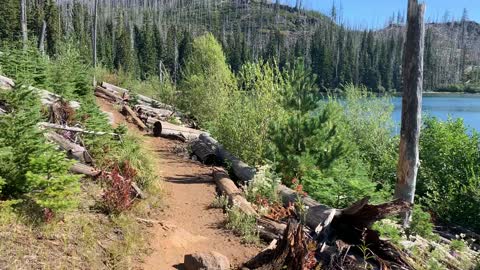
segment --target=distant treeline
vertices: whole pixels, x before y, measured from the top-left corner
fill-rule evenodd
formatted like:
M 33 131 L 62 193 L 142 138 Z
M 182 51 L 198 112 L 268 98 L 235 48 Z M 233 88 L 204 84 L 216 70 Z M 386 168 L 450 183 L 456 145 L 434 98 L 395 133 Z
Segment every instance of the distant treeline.
M 361 30 L 344 25 L 334 5 L 328 16 L 319 13 L 282 5 L 278 2 L 238 0 L 223 1 L 209 0 L 98 0 L 98 42 L 97 53 L 100 64 L 109 69 L 127 71 L 142 79 L 159 74 L 164 66 L 176 82 L 182 75 L 182 67 L 194 37 L 206 32 L 211 32 L 221 42 L 229 64 L 236 73 L 244 63 L 261 60 L 275 61 L 282 69 L 301 57 L 317 76 L 320 89 L 332 89 L 348 83 L 362 84 L 377 92 L 401 90 L 401 73 L 405 17 L 400 14 L 393 16 L 382 30 Z M 466 10 L 462 18 L 457 22 L 445 17 L 443 23 L 431 23 L 427 25 L 425 61 L 425 88 L 429 90 L 444 89 L 476 89 L 480 75 L 476 67 L 480 66 L 480 24 L 469 21 Z M 76 42 L 87 62 L 92 60 L 93 7 L 95 0 L 26 0 L 29 39 L 39 47 L 44 26 L 46 55 L 56 56 L 59 41 Z M 0 41 L 17 40 L 21 38 L 20 23 L 20 5 L 18 0 L 5 0 L 0 7 Z

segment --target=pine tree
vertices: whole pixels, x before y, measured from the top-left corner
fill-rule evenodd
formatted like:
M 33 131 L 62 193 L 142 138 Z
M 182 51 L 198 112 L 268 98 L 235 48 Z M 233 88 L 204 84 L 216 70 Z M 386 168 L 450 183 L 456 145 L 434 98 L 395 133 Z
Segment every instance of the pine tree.
M 20 32 L 20 2 L 17 0 L 3 0 L 0 6 L 0 41 L 4 40 L 7 41 L 15 40 L 19 36 Z

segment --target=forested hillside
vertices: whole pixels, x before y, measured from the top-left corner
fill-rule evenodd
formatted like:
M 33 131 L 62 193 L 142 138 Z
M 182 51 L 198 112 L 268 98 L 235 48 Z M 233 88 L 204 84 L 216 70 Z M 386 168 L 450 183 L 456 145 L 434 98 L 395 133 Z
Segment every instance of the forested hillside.
M 160 74 L 159 70 L 165 67 L 176 81 L 180 78 L 185 57 L 191 46 L 192 38 L 207 31 L 213 33 L 222 45 L 232 70 L 237 72 L 244 63 L 261 59 L 276 61 L 281 69 L 299 57 L 305 58 L 305 62 L 319 78 L 318 82 L 320 89 L 335 88 L 347 83 L 363 84 L 374 91 L 399 91 L 401 87 L 401 62 L 403 49 L 405 20 L 402 14 L 392 16 L 386 28 L 381 30 L 359 30 L 354 26 L 345 26 L 334 5 L 328 15 L 282 5 L 260 1 L 236 0 L 223 1 L 207 0 L 158 0 L 137 1 L 99 0 L 97 9 L 98 33 L 98 60 L 106 68 L 131 72 L 141 79 Z M 468 20 L 468 14 L 466 10 L 464 16 L 458 21 L 445 16 L 442 23 L 431 23 L 427 24 L 425 71 L 425 85 L 427 90 L 462 91 L 478 91 L 480 56 L 480 24 Z M 85 59 L 92 59 L 92 41 L 94 1 L 80 0 L 39 1 L 27 0 L 27 16 L 29 36 L 52 57 L 58 52 L 58 43 L 65 39 L 77 42 Z M 0 31 L 0 40 L 9 40 L 20 34 L 20 8 L 17 0 L 7 0 L 0 8 L 1 22 L 4 27 Z

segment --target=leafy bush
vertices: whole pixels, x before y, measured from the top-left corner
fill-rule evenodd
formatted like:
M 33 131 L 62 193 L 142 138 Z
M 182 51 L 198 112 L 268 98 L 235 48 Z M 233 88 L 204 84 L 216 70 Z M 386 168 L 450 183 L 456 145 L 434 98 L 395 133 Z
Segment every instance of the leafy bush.
M 460 239 L 455 239 L 451 241 L 450 245 L 450 249 L 453 251 L 464 251 L 467 247 L 467 245 L 464 240 Z
M 372 227 L 372 229 L 378 231 L 382 237 L 389 239 L 392 243 L 397 244 L 399 244 L 401 240 L 402 231 L 400 226 L 392 221 L 387 219 L 376 222 Z
M 206 34 L 194 40 L 191 54 L 187 58 L 184 70 L 183 79 L 180 89 L 181 93 L 179 101 L 180 108 L 186 112 L 190 112 L 203 125 L 207 127 L 209 122 L 214 120 L 221 116 L 226 110 L 228 96 L 235 91 L 235 79 L 231 71 L 226 63 L 226 59 L 223 53 L 221 45 L 217 42 L 212 34 Z
M 259 236 L 258 232 L 256 228 L 256 217 L 252 215 L 248 215 L 242 212 L 238 207 L 234 206 L 227 209 L 227 223 L 226 227 L 232 230 L 238 234 L 243 238 L 245 242 L 250 243 L 259 243 Z
M 435 240 L 439 237 L 437 235 L 433 233 L 433 230 L 434 226 L 431 220 L 431 217 L 429 213 L 424 211 L 423 210 L 420 205 L 415 205 L 413 210 L 412 219 L 411 224 L 410 222 L 410 227 L 408 228 L 411 233 L 417 234 L 427 239 L 434 240 Z
M 444 122 L 430 117 L 425 119 L 420 141 L 420 153 L 421 164 L 418 174 L 417 192 L 420 202 L 428 207 L 440 219 L 447 222 L 452 222 L 478 230 L 480 229 L 480 155 L 479 147 L 480 137 L 477 132 L 468 130 L 461 119 L 454 120 L 450 119 Z
M 282 118 L 282 109 L 279 103 L 279 99 L 281 92 L 281 76 L 277 68 L 265 63 L 247 64 L 243 66 L 239 73 L 239 84 L 240 90 L 230 93 L 223 112 L 218 107 L 219 113 L 216 118 L 210 119 L 209 128 L 213 136 L 234 154 L 251 165 L 264 164 L 266 154 L 269 144 L 269 126 L 273 121 L 277 121 Z
M 255 175 L 253 179 L 246 188 L 245 193 L 246 199 L 251 202 L 256 203 L 260 199 L 265 199 L 270 202 L 274 202 L 278 201 L 278 197 L 277 188 L 280 183 L 280 181 L 272 170 L 269 166 L 263 166 Z

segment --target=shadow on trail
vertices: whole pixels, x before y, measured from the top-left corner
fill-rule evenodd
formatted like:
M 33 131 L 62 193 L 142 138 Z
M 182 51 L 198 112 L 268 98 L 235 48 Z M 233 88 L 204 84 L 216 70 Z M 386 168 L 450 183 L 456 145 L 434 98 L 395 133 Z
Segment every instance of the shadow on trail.
M 168 177 L 164 178 L 164 181 L 177 184 L 197 184 L 214 183 L 213 178 L 208 174 L 201 174 L 199 175 L 181 175 L 173 177 Z

